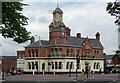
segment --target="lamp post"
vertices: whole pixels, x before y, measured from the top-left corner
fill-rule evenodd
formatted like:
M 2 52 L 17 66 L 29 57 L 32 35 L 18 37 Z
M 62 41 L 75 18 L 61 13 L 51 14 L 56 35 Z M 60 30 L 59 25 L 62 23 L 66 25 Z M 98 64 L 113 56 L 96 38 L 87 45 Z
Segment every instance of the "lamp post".
M 41 45 L 40 36 L 36 35 L 34 35 L 39 37 L 39 65 L 38 70 L 39 68 L 39 75 L 40 73 L 40 47 Z

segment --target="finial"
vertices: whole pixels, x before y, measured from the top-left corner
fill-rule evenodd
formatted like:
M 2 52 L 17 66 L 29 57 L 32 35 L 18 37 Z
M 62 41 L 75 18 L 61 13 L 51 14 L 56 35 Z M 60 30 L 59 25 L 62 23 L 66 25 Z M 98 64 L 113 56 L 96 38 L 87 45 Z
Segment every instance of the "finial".
M 57 2 L 57 8 L 59 8 L 59 4 Z

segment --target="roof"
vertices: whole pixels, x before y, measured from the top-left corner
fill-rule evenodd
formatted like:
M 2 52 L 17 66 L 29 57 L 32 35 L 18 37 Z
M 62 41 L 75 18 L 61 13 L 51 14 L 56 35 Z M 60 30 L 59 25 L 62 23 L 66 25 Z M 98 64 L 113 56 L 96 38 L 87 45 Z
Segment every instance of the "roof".
M 112 55 L 106 55 L 105 54 L 104 59 L 109 60 L 111 60 L 113 58 L 114 54 Z
M 27 46 L 24 47 L 38 47 L 40 44 L 41 41 L 41 46 L 42 45 L 49 45 L 49 41 L 43 40 L 42 40 L 38 41 L 37 41 Z
M 8 59 L 13 60 L 17 60 L 17 56 L 2 56 L 2 59 Z
M 50 22 L 52 23 L 48 26 L 51 27 L 59 27 L 64 26 L 65 28 L 65 24 L 61 21 L 57 21 L 57 23 L 55 20 L 54 22 Z
M 82 45 L 86 39 L 87 38 L 79 38 L 75 37 L 67 36 L 66 44 L 63 44 L 69 46 L 69 45 L 72 46 L 78 46 L 82 47 Z M 90 41 L 92 45 L 92 49 L 93 48 L 103 49 L 103 47 L 101 43 L 96 39 L 91 39 L 89 38 Z M 38 47 L 40 45 L 39 41 L 37 41 L 27 46 L 24 47 Z M 47 46 L 48 44 L 49 46 L 49 41 L 43 40 L 41 40 L 41 45 Z
M 25 50 L 19 50 L 16 52 L 25 52 Z
M 87 38 L 80 38 L 68 36 L 67 37 L 66 45 L 68 45 L 81 46 L 82 48 L 82 45 L 86 39 Z M 90 41 L 92 45 L 92 48 L 96 48 L 103 49 L 103 47 L 101 43 L 96 39 L 88 38 Z
M 63 13 L 63 12 L 58 6 L 53 12 L 53 14 L 56 13 Z

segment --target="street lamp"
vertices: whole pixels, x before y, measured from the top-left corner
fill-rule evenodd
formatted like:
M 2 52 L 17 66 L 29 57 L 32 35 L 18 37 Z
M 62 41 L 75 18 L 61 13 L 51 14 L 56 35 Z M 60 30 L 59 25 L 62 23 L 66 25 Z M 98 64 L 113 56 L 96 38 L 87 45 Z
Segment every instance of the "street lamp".
M 39 75 L 40 73 L 40 47 L 41 45 L 40 36 L 36 35 L 35 36 L 39 37 L 39 65 L 38 70 L 39 68 Z

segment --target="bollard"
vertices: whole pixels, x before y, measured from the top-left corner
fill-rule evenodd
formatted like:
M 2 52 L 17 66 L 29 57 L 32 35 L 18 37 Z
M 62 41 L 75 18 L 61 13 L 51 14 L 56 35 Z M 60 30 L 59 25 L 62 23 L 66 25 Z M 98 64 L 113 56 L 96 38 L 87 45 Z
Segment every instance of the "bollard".
M 33 71 L 33 76 L 34 74 L 34 69 Z
M 44 69 L 43 71 L 43 76 L 44 74 Z
M 55 72 L 54 70 L 54 74 L 55 76 Z
M 81 78 L 84 79 L 84 74 L 81 74 Z
M 81 77 L 83 80 L 84 78 L 84 72 L 82 72 Z

